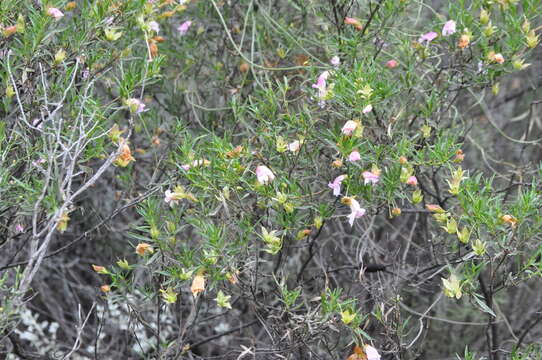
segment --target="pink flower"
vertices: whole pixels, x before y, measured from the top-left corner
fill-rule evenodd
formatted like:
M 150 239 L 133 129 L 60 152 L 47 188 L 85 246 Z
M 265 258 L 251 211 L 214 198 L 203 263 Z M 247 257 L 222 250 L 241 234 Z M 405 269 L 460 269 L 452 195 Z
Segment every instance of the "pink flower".
M 260 184 L 265 185 L 274 180 L 275 176 L 271 170 L 266 166 L 265 165 L 261 165 L 257 167 L 255 172 L 256 172 L 257 179 Z
M 296 140 L 291 143 L 288 144 L 288 150 L 295 153 L 295 152 L 299 151 L 301 144 L 299 140 Z
M 336 67 L 340 65 L 341 61 L 339 57 L 337 56 L 333 56 L 330 60 L 331 65 L 335 66 Z
M 145 109 L 146 105 L 143 102 L 136 98 L 131 98 L 126 100 L 126 104 L 129 108 L 132 113 L 136 113 L 137 114 L 142 113 Z
M 327 94 L 326 81 L 329 75 L 329 71 L 324 71 L 318 78 L 316 83 L 312 85 L 313 88 L 318 89 L 318 96 L 320 100 L 320 104 L 322 107 L 324 101 Z
M 333 189 L 333 195 L 335 196 L 339 196 L 341 191 L 341 185 L 344 180 L 346 177 L 346 175 L 341 175 L 337 177 L 336 177 L 334 181 L 333 182 L 328 184 L 328 187 L 332 189 Z
M 452 20 L 448 20 L 444 25 L 442 29 L 442 35 L 444 36 L 448 36 L 454 34 L 456 31 L 456 22 Z
M 387 61 L 385 65 L 387 68 L 392 69 L 398 66 L 398 62 L 397 61 L 392 59 L 392 60 Z
M 362 173 L 362 175 L 364 179 L 364 184 L 366 185 L 370 183 L 371 184 L 377 184 L 379 180 L 379 175 L 373 172 L 369 171 L 366 171 Z
M 414 186 L 417 186 L 418 182 L 416 177 L 415 176 L 411 176 L 407 179 L 406 184 Z
M 375 348 L 369 345 L 365 345 L 365 353 L 367 357 L 367 360 L 380 360 L 381 358 L 381 356 Z
M 181 165 L 181 168 L 186 171 L 188 171 L 190 169 L 190 165 L 188 164 L 185 164 Z
M 172 192 L 170 189 L 166 190 L 164 194 L 165 196 L 164 201 L 172 206 L 179 202 L 179 201 L 181 198 L 180 194 L 176 192 Z
M 361 158 L 360 153 L 358 151 L 354 151 L 350 153 L 348 159 L 351 162 L 355 162 L 360 160 Z
M 192 21 L 186 21 L 180 25 L 177 29 L 182 37 L 183 36 L 184 36 L 188 31 L 192 24 Z
M 56 19 L 57 20 L 63 17 L 65 15 L 57 8 L 52 7 L 47 10 L 47 14 L 52 17 Z
M 362 111 L 365 115 L 366 114 L 372 111 L 373 109 L 372 105 L 370 104 L 366 106 Z
M 348 215 L 349 223 L 352 227 L 355 220 L 356 219 L 365 215 L 366 211 L 365 209 L 360 207 L 360 205 L 358 201 L 351 197 L 343 197 L 341 200 L 342 203 L 347 205 L 350 207 L 351 213 Z
M 436 32 L 429 32 L 427 33 L 422 35 L 418 40 L 419 43 L 422 44 L 425 42 L 428 44 L 430 42 L 435 39 L 438 35 Z
M 148 23 L 149 28 L 153 31 L 159 34 L 160 28 L 159 24 L 155 21 L 152 21 Z
M 357 127 L 358 125 L 358 123 L 352 120 L 350 120 L 346 122 L 341 130 L 341 132 L 345 135 L 349 136 L 352 135 L 352 134 Z
M 15 227 L 15 231 L 16 233 L 20 233 L 24 232 L 24 228 L 23 225 L 19 224 L 16 224 Z

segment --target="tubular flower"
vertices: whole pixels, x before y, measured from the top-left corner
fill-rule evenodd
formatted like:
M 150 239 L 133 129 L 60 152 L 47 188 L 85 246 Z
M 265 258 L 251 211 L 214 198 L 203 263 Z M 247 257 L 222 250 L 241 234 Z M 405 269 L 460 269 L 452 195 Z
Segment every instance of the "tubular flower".
M 186 21 L 182 23 L 177 29 L 178 30 L 180 35 L 182 36 L 186 35 L 186 34 L 191 26 L 192 25 L 192 21 Z
M 257 179 L 260 184 L 265 185 L 273 181 L 275 177 L 273 173 L 268 167 L 264 165 L 261 165 L 257 167 L 255 172 L 256 172 Z
M 326 81 L 329 76 L 329 71 L 323 71 L 318 78 L 316 83 L 312 85 L 312 87 L 318 90 L 318 96 L 320 100 L 320 105 L 323 105 L 323 103 L 328 93 Z
M 333 182 L 329 183 L 328 186 L 330 188 L 333 190 L 333 195 L 335 196 L 339 196 L 341 191 L 341 185 L 344 180 L 345 178 L 346 180 L 347 175 L 341 175 L 337 177 L 336 177 Z
M 381 358 L 381 357 L 377 350 L 373 347 L 369 345 L 365 345 L 365 353 L 367 357 L 367 360 L 380 360 Z
M 364 183 L 365 185 L 369 184 L 369 183 L 373 185 L 378 183 L 379 179 L 379 174 L 374 171 L 366 171 L 362 173 L 362 175 L 364 179 Z
M 352 135 L 354 131 L 358 128 L 359 124 L 358 122 L 351 120 L 350 120 L 346 122 L 342 128 L 341 131 L 343 134 L 348 136 Z
M 52 7 L 47 10 L 47 14 L 57 20 L 58 20 L 64 16 L 64 14 L 57 8 Z
M 416 177 L 415 176 L 411 176 L 407 179 L 406 184 L 413 186 L 417 186 L 418 182 Z
M 398 62 L 397 61 L 392 59 L 392 60 L 387 61 L 385 65 L 387 68 L 392 69 L 398 66 Z
M 348 160 L 351 162 L 355 162 L 360 160 L 361 158 L 360 153 L 357 151 L 352 151 L 349 155 Z
M 358 201 L 351 197 L 343 197 L 341 200 L 342 203 L 350 207 L 351 212 L 352 213 L 348 215 L 349 223 L 352 227 L 355 220 L 356 219 L 365 215 L 366 211 L 365 209 L 361 207 Z
M 456 22 L 452 20 L 448 20 L 444 25 L 442 29 L 442 35 L 444 36 L 448 36 L 454 34 L 456 31 Z
M 420 44 L 424 44 L 424 43 L 428 44 L 435 39 L 438 35 L 436 32 L 428 32 L 428 33 L 421 35 L 418 41 Z

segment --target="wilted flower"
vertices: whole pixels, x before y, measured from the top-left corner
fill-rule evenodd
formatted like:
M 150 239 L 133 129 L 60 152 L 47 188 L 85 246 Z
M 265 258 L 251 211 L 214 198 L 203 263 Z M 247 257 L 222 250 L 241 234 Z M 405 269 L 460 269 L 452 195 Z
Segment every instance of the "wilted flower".
M 343 197 L 341 200 L 342 203 L 350 207 L 351 213 L 352 214 L 348 215 L 349 223 L 352 227 L 355 220 L 356 219 L 365 215 L 366 211 L 364 208 L 362 208 L 357 200 L 351 197 Z
M 454 158 L 454 162 L 461 162 L 463 161 L 465 156 L 462 150 L 460 149 L 458 149 Z
M 358 20 L 354 18 L 349 17 L 345 17 L 344 22 L 345 24 L 352 25 L 358 30 L 362 30 L 363 28 L 363 27 L 359 20 Z
M 182 37 L 183 36 L 188 32 L 188 31 L 192 24 L 192 21 L 186 21 L 182 23 L 177 29 Z
M 335 66 L 336 67 L 340 65 L 341 61 L 339 57 L 337 56 L 333 56 L 330 60 L 331 65 Z
M 458 42 L 458 46 L 460 49 L 464 49 L 465 48 L 470 44 L 470 40 L 471 36 L 468 34 L 462 34 Z
M 452 20 L 448 20 L 444 25 L 442 29 L 442 35 L 444 36 L 448 36 L 454 34 L 456 31 L 456 22 Z
M 438 36 L 439 35 L 435 32 L 429 32 L 427 33 L 422 35 L 418 40 L 419 43 L 421 44 L 426 43 L 428 44 Z
M 394 207 L 391 211 L 391 214 L 394 216 L 399 216 L 401 213 L 402 212 L 400 208 L 395 207 L 395 209 Z
M 392 60 L 387 61 L 385 65 L 387 68 L 392 69 L 398 66 L 398 62 L 397 61 L 392 59 Z
M 146 243 L 139 243 L 136 247 L 136 253 L 141 256 L 143 256 L 147 254 L 152 254 L 154 251 L 153 247 L 150 244 Z
M 195 276 L 192 282 L 191 289 L 191 291 L 194 297 L 205 290 L 205 277 L 200 273 Z
M 362 175 L 364 179 L 364 184 L 366 185 L 370 183 L 371 184 L 377 184 L 379 180 L 379 174 L 373 171 L 364 171 L 362 174 Z
M 332 167 L 337 168 L 339 168 L 343 166 L 343 163 L 341 159 L 336 159 L 331 163 Z
M 360 160 L 361 158 L 360 153 L 357 151 L 352 151 L 349 155 L 348 160 L 351 162 L 355 162 Z
M 417 186 L 418 182 L 416 177 L 415 176 L 411 176 L 407 179 L 406 184 L 414 186 Z
M 52 7 L 47 10 L 47 14 L 52 17 L 56 19 L 57 20 L 63 17 L 65 15 L 57 8 Z
M 18 30 L 16 25 L 11 25 L 13 26 L 4 27 L 6 28 L 2 29 L 2 33 L 4 37 L 8 37 L 16 33 L 17 31 Z
M 507 214 L 500 217 L 500 220 L 511 225 L 513 229 L 516 225 L 517 225 L 518 221 L 514 216 L 510 215 Z
M 102 285 L 100 288 L 101 291 L 105 293 L 110 292 L 111 290 L 110 286 L 108 285 Z
M 351 120 L 350 120 L 346 122 L 342 128 L 341 131 L 344 135 L 350 136 L 356 129 L 359 125 L 359 123 L 355 121 Z
M 127 142 L 122 138 L 119 139 L 120 143 L 120 153 L 116 160 L 113 163 L 118 166 L 123 167 L 127 167 L 130 162 L 135 161 L 135 158 L 132 156 L 130 148 Z
M 62 213 L 58 220 L 58 222 L 56 228 L 62 233 L 67 230 L 68 223 L 70 219 L 68 212 L 63 212 L 65 213 Z
M 506 61 L 505 60 L 502 54 L 498 53 L 494 55 L 494 61 L 500 64 L 502 64 Z
M 344 180 L 347 176 L 348 175 L 339 175 L 341 176 L 336 177 L 333 182 L 329 183 L 328 186 L 329 188 L 333 189 L 333 195 L 335 196 L 339 196 L 341 191 L 341 185 Z
M 260 184 L 265 185 L 274 180 L 275 176 L 271 170 L 266 166 L 265 165 L 261 165 L 257 167 L 255 172 L 256 172 L 257 179 Z

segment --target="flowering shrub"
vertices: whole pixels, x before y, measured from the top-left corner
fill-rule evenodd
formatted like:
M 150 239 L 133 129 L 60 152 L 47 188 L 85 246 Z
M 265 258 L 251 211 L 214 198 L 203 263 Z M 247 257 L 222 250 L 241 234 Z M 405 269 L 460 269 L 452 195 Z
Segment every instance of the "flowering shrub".
M 477 0 L 444 2 L 326 0 L 277 2 L 172 0 L 25 1 L 1 2 L 0 74 L 4 91 L 0 129 L 0 220 L 3 227 L 0 292 L 0 351 L 21 357 L 61 354 L 63 358 L 227 358 L 413 359 L 417 358 L 528 359 L 541 355 L 540 299 L 528 300 L 540 289 L 541 255 L 539 135 L 536 66 L 528 63 L 538 49 L 542 4 L 536 0 Z M 498 108 L 508 103 L 518 107 L 509 114 Z

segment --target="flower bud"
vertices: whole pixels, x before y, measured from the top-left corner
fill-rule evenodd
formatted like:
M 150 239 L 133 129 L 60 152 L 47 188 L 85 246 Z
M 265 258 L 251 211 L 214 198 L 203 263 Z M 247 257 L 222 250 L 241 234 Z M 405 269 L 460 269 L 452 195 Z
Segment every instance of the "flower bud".
M 488 11 L 484 9 L 483 8 L 480 12 L 480 17 L 479 15 L 480 23 L 483 25 L 487 25 L 490 20 L 490 15 Z
M 415 204 L 417 204 L 423 201 L 423 195 L 421 190 L 419 189 L 418 189 L 414 191 L 412 195 L 412 202 Z
M 528 47 L 532 49 L 536 47 L 539 41 L 539 36 L 537 35 L 536 34 L 534 30 L 530 30 L 527 34 L 525 38 L 526 43 Z
M 59 49 L 56 53 L 54 57 L 54 64 L 57 65 L 63 63 L 66 58 L 66 53 L 64 49 Z
M 466 244 L 469 242 L 471 233 L 469 229 L 466 227 L 464 227 L 461 231 L 457 230 L 457 235 L 458 239 L 461 243 Z

